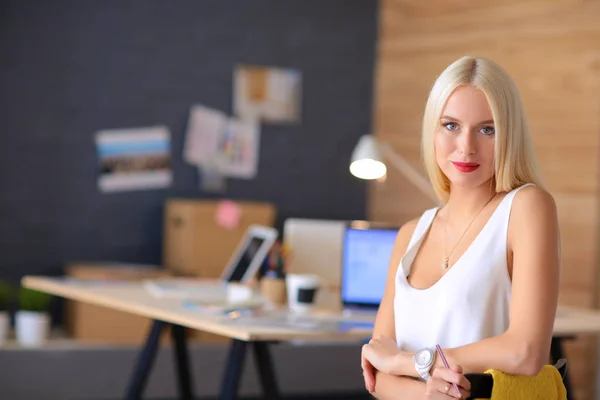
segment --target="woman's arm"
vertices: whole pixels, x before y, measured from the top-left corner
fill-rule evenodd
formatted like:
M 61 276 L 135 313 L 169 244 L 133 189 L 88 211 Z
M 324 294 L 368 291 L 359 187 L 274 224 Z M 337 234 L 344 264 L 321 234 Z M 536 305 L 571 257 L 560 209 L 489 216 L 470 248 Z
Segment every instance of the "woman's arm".
M 409 377 L 391 375 L 381 372 L 377 372 L 375 390 L 372 394 L 375 397 L 380 400 L 423 400 L 425 395 L 426 386 L 424 382 L 419 381 Z
M 403 225 L 397 235 L 388 266 L 388 271 L 384 293 L 376 317 L 373 333 L 373 338 L 382 337 L 387 337 L 395 342 L 395 328 L 393 304 L 395 293 L 395 278 L 400 260 L 406 249 L 415 228 L 418 222 L 418 218 Z M 376 397 L 382 399 L 390 398 L 390 393 L 397 393 L 398 388 L 401 387 L 405 390 L 412 390 L 409 388 L 417 388 L 421 390 L 420 395 L 423 396 L 424 392 L 424 385 L 412 379 L 403 377 L 393 376 L 374 370 L 363 356 L 362 362 L 365 379 L 365 384 L 368 390 Z
M 411 237 L 418 222 L 418 218 L 404 224 L 400 229 L 397 234 L 388 266 L 388 271 L 386 279 L 386 285 L 382 299 L 376 317 L 373 333 L 373 337 L 386 337 L 395 341 L 395 324 L 393 304 L 395 295 L 395 279 L 400 260 L 405 252 Z
M 548 361 L 558 299 L 560 261 L 560 240 L 556 205 L 551 195 L 538 187 L 528 187 L 521 190 L 514 198 L 508 235 L 509 250 L 512 254 L 512 286 L 509 329 L 503 334 L 461 347 L 443 350 L 450 365 L 461 365 L 465 373 L 474 372 L 482 372 L 488 369 L 496 369 L 508 373 L 523 375 L 536 375 Z M 417 376 L 413 366 L 412 354 L 404 353 L 399 357 L 397 375 Z M 443 366 L 438 357 L 434 368 Z

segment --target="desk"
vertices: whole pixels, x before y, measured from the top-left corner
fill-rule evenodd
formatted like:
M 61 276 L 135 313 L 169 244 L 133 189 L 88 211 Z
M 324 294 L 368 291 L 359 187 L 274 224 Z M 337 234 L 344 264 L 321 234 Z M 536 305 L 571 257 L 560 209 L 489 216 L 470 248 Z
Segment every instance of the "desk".
M 218 317 L 209 316 L 184 308 L 181 301 L 176 299 L 161 299 L 151 296 L 139 283 L 129 282 L 101 285 L 57 278 L 35 277 L 29 276 L 22 279 L 23 286 L 72 300 L 85 302 L 146 317 L 154 320 L 153 324 L 138 359 L 126 393 L 125 400 L 141 399 L 158 348 L 160 335 L 167 326 L 171 326 L 171 334 L 173 339 L 177 366 L 180 399 L 193 399 L 190 376 L 185 329 L 190 328 L 231 338 L 227 364 L 221 383 L 220 400 L 236 399 L 246 352 L 249 345 L 253 348 L 263 391 L 266 399 L 280 399 L 269 350 L 269 343 L 296 339 L 339 340 L 355 339 L 358 341 L 372 336 L 369 329 L 357 329 L 343 332 L 313 331 L 248 326 L 220 322 Z M 600 334 L 600 311 L 566 307 L 559 307 L 554 328 L 554 335 L 551 352 L 554 360 L 564 357 L 562 341 L 580 334 Z M 564 383 L 570 388 L 568 376 Z
M 149 318 L 154 321 L 137 361 L 126 392 L 125 399 L 132 400 L 141 398 L 157 352 L 161 333 L 170 326 L 174 347 L 180 399 L 193 399 L 185 329 L 189 328 L 223 336 L 232 339 L 221 384 L 220 399 L 225 400 L 236 399 L 237 395 L 246 353 L 249 346 L 253 349 L 263 392 L 266 399 L 280 399 L 275 373 L 270 356 L 269 344 L 277 342 L 300 339 L 307 340 L 329 340 L 333 341 L 355 339 L 359 342 L 371 336 L 371 329 L 355 329 L 343 332 L 297 330 L 282 328 L 269 328 L 258 326 L 245 326 L 240 323 L 233 324 L 221 321 L 220 317 L 207 315 L 184 308 L 181 299 L 157 298 L 149 294 L 138 282 L 123 282 L 100 284 L 57 278 L 26 276 L 22 281 L 23 286 L 72 300 L 85 302 Z

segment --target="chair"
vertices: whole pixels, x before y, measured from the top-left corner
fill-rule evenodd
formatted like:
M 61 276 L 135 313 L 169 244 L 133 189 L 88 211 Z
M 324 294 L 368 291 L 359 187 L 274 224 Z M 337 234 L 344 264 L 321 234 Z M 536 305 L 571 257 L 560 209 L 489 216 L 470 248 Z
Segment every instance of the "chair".
M 468 373 L 464 375 L 471 382 L 471 396 L 467 399 L 489 399 L 491 396 L 494 380 L 490 374 L 480 373 Z M 567 360 L 563 358 L 557 361 L 554 367 L 557 368 L 563 380 L 565 379 L 567 368 Z

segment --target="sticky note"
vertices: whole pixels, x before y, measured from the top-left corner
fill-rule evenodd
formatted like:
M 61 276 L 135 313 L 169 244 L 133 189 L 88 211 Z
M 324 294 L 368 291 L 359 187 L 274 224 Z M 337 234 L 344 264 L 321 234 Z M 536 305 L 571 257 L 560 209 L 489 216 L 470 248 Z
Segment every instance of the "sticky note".
M 218 203 L 216 211 L 215 220 L 218 226 L 229 229 L 235 228 L 239 225 L 242 211 L 240 206 L 235 201 L 225 200 Z

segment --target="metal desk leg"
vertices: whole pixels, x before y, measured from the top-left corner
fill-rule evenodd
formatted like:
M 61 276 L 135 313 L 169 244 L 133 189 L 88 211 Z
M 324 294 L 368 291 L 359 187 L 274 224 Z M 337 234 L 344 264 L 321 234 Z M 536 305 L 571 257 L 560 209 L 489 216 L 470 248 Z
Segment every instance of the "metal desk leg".
M 128 386 L 125 398 L 127 400 L 140 400 L 148 377 L 151 371 L 158 347 L 160 335 L 166 324 L 164 321 L 155 320 L 148 335 L 146 342 L 139 356 L 132 376 Z
M 572 337 L 567 337 L 553 336 L 551 344 L 551 356 L 553 363 L 556 363 L 559 359 L 564 358 L 563 339 L 572 339 Z M 571 388 L 569 376 L 569 365 L 567 362 L 567 370 L 563 379 L 564 384 L 567 391 L 567 400 L 574 400 L 574 397 L 571 391 Z
M 189 361 L 185 328 L 179 325 L 171 325 L 171 331 L 175 352 L 175 358 L 177 369 L 179 396 L 179 400 L 193 400 L 193 394 L 192 385 L 190 377 L 190 365 Z
M 268 342 L 253 342 L 252 345 L 254 349 L 255 357 L 262 388 L 264 399 L 269 400 L 276 400 L 280 399 L 275 376 L 272 359 L 270 354 Z
M 239 385 L 244 364 L 247 342 L 236 339 L 234 339 L 230 345 L 226 368 L 225 374 L 223 378 L 219 400 L 236 400 L 238 397 Z

